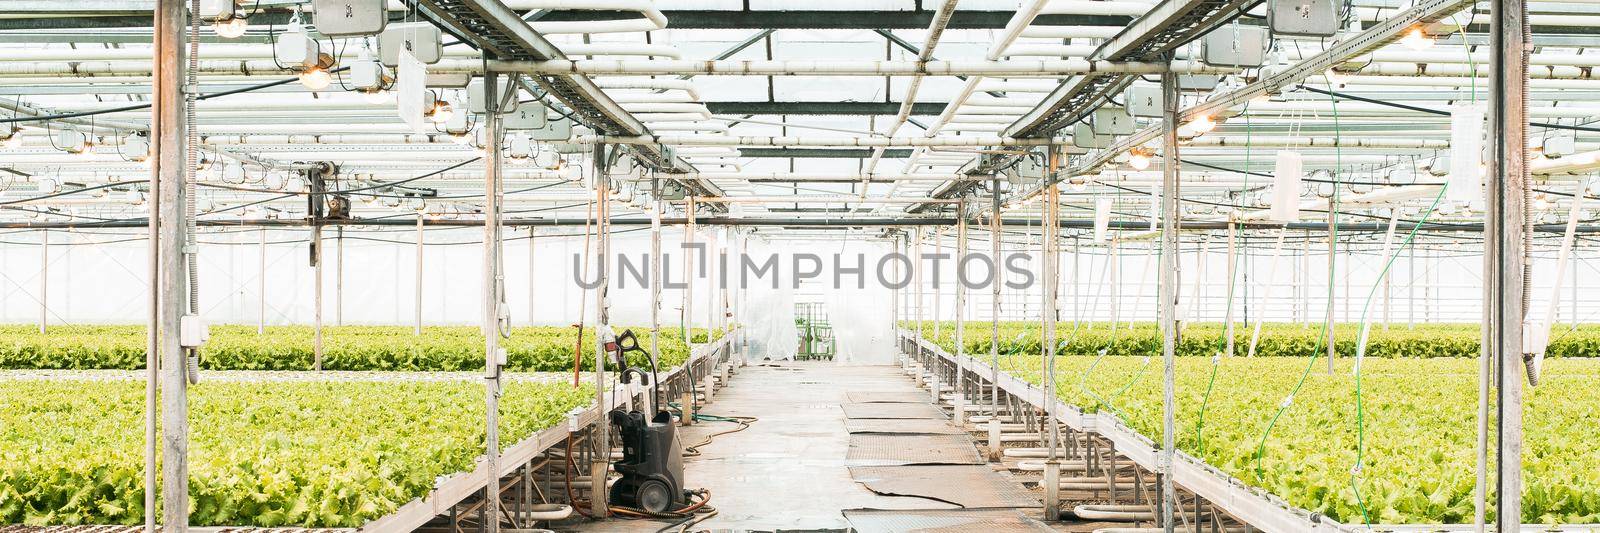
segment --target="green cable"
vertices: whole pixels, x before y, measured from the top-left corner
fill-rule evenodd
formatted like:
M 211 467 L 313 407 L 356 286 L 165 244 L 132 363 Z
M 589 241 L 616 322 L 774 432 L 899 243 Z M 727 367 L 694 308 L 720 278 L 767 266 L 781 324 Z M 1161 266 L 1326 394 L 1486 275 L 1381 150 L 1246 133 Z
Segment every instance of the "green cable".
M 1325 320 L 1325 333 L 1313 355 L 1295 386 L 1280 404 L 1277 410 L 1270 420 L 1258 444 L 1255 469 L 1258 484 L 1262 481 L 1264 471 L 1263 464 L 1266 443 L 1277 422 L 1292 404 L 1294 398 L 1303 387 L 1316 361 L 1325 350 L 1331 352 L 1334 341 L 1332 320 Z M 1333 189 L 1329 206 L 1329 222 L 1332 236 L 1337 233 L 1338 223 L 1338 202 L 1339 194 L 1338 171 L 1342 166 L 1341 131 L 1337 106 L 1337 98 L 1330 94 L 1334 126 L 1335 146 L 1335 169 L 1332 175 Z M 1334 296 L 1335 276 L 1335 261 L 1336 253 L 1330 253 L 1328 259 L 1329 267 L 1327 304 L 1332 305 Z M 1330 247 L 1336 247 L 1337 243 L 1330 236 Z M 1331 93 L 1334 88 L 1329 81 L 1327 90 Z
M 1220 357 L 1213 356 L 1212 361 L 1212 367 L 1206 390 L 1203 396 L 1202 402 L 1196 426 L 1197 446 L 1197 455 L 1203 456 L 1205 449 L 1205 442 L 1203 433 L 1204 421 L 1208 406 L 1209 398 L 1212 392 L 1220 363 Z
M 1363 376 L 1360 364 L 1357 364 L 1355 370 L 1355 389 L 1357 412 L 1357 426 L 1358 430 L 1357 453 L 1355 463 L 1350 473 L 1350 483 L 1362 513 L 1364 524 L 1371 526 L 1371 522 L 1365 502 L 1360 492 L 1357 478 L 1361 473 L 1364 460 L 1364 399 L 1362 390 Z M 1401 252 L 1411 245 L 1416 234 L 1427 221 L 1445 194 L 1449 184 L 1445 184 L 1393 254 L 1388 258 L 1377 279 L 1382 280 L 1388 273 Z M 1361 327 L 1365 327 L 1372 302 L 1375 297 L 1379 284 L 1374 282 L 1363 305 Z M 1361 355 L 1364 356 L 1364 347 Z

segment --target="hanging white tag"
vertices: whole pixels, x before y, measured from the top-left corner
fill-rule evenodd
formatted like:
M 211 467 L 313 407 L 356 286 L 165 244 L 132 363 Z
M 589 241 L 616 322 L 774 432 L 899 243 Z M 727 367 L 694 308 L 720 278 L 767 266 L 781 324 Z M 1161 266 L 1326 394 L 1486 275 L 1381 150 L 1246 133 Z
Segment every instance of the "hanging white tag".
M 426 66 L 415 58 L 409 51 L 401 50 L 396 80 L 398 111 L 400 117 L 415 133 L 423 134 L 427 125 L 423 115 L 425 102 L 424 93 L 426 76 Z
M 1456 106 L 1451 113 L 1450 171 L 1447 180 L 1448 185 L 1446 195 L 1447 199 L 1456 202 L 1476 202 L 1482 200 L 1482 165 L 1484 112 L 1477 107 L 1465 104 Z
M 1108 234 L 1109 224 L 1111 217 L 1111 210 L 1113 202 L 1112 198 L 1097 198 L 1096 204 L 1094 223 L 1094 240 L 1098 242 L 1103 242 L 1108 240 Z
M 1299 220 L 1299 200 L 1303 170 L 1302 154 L 1290 151 L 1279 151 L 1276 155 L 1274 171 L 1274 180 L 1272 188 L 1270 216 L 1273 221 L 1292 222 Z

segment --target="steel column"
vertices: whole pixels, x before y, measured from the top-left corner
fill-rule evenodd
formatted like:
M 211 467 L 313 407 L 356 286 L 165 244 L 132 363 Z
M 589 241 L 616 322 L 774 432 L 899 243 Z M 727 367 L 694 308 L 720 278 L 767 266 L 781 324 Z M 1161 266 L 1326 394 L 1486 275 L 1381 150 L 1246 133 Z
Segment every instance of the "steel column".
M 414 335 L 421 335 L 423 322 L 423 291 L 424 283 L 423 279 L 424 247 L 424 214 L 419 211 L 416 216 L 415 247 L 414 292 Z
M 1527 304 L 1524 271 L 1527 170 L 1526 154 L 1528 33 L 1526 0 L 1490 0 L 1490 103 L 1488 138 L 1492 144 L 1488 164 L 1484 236 L 1485 248 L 1483 358 L 1495 364 L 1494 373 L 1484 369 L 1483 380 L 1493 373 L 1496 391 L 1496 522 L 1498 532 L 1515 531 L 1521 527 L 1522 451 L 1522 362 L 1523 318 Z
M 1054 222 L 1059 216 L 1059 188 L 1052 184 L 1044 189 L 1042 219 L 1042 262 L 1044 267 L 1041 281 L 1042 297 L 1042 319 L 1043 373 L 1046 429 L 1045 496 L 1044 519 L 1050 521 L 1060 520 L 1060 465 L 1058 457 L 1060 441 L 1057 405 L 1055 370 L 1056 362 L 1056 293 L 1058 289 L 1057 255 L 1056 250 L 1059 227 Z M 1050 146 L 1047 158 L 1049 176 L 1053 175 L 1059 166 L 1059 154 L 1055 146 Z
M 999 415 L 998 392 L 999 373 L 998 354 L 1001 290 L 1004 283 L 1003 271 L 1002 242 L 1003 238 L 1001 212 L 1002 204 L 1000 193 L 999 178 L 997 174 L 991 182 L 992 195 L 990 228 L 991 232 L 991 260 L 993 275 L 991 279 L 991 340 L 990 353 L 991 363 L 990 390 L 989 389 L 991 423 L 997 423 Z M 1000 457 L 999 450 L 991 450 L 991 456 Z
M 267 232 L 265 226 L 259 230 L 258 254 L 258 335 L 264 334 L 266 315 L 266 300 L 267 296 L 266 287 L 267 272 L 266 267 L 266 255 Z
M 343 325 L 342 315 L 343 291 L 342 292 L 345 257 L 343 252 L 344 248 L 343 227 L 341 226 L 336 228 L 336 257 L 337 265 L 335 275 L 335 324 L 339 326 Z
M 484 463 L 488 473 L 484 494 L 484 532 L 498 533 L 500 524 L 500 460 L 498 403 L 501 390 L 501 354 L 500 341 L 502 334 L 501 306 L 503 297 L 501 265 L 502 237 L 501 226 L 503 191 L 501 175 L 502 160 L 503 122 L 499 111 L 501 101 L 497 87 L 499 76 L 485 76 L 483 86 L 485 107 L 486 157 L 484 168 L 484 243 L 482 322 L 485 339 L 485 396 L 486 406 Z M 603 480 L 595 480 L 596 493 L 605 491 Z
M 661 217 L 664 204 L 660 194 L 661 178 L 652 178 L 650 183 L 652 200 L 650 206 L 651 229 L 650 276 L 651 306 L 650 310 L 651 324 L 650 355 L 653 369 L 659 360 L 660 317 L 662 276 L 661 269 L 663 265 L 661 243 Z M 651 394 L 645 415 L 653 420 L 660 399 Z
M 1178 503 L 1171 475 L 1175 446 L 1175 348 L 1178 334 L 1176 317 L 1179 277 L 1178 245 L 1179 191 L 1178 113 L 1180 102 L 1176 75 L 1168 74 L 1161 77 L 1164 113 L 1163 134 L 1163 181 L 1161 193 L 1162 210 L 1160 269 L 1158 282 L 1160 326 L 1162 333 L 1163 380 L 1163 425 L 1161 459 L 1158 463 L 1162 501 L 1160 523 L 1165 533 L 1173 533 L 1175 529 L 1174 513 Z
M 48 318 L 48 286 L 49 260 L 49 230 L 42 230 L 41 235 L 40 247 L 41 255 L 41 262 L 39 294 L 38 332 L 42 335 L 46 333 Z
M 955 312 L 954 319 L 956 354 L 957 362 L 952 390 L 953 394 L 953 421 L 958 426 L 963 426 L 965 422 L 965 403 L 963 382 L 964 378 L 964 366 L 962 362 L 966 355 L 964 340 L 964 323 L 966 308 L 966 287 L 962 280 L 963 264 L 967 251 L 968 214 L 964 200 L 958 207 L 958 212 L 955 261 Z
M 154 312 L 162 404 L 162 529 L 167 533 L 186 533 L 188 526 L 188 461 L 189 429 L 185 353 L 180 344 L 180 327 L 185 301 L 184 221 L 185 217 L 184 182 L 188 166 L 185 160 L 185 117 L 181 79 L 186 52 L 181 44 L 186 15 L 182 0 L 159 0 L 154 13 L 151 135 L 152 157 L 150 227 L 155 246 L 157 269 L 151 273 L 157 301 Z
M 323 365 L 323 309 L 324 305 L 323 294 L 322 225 L 313 223 L 312 230 L 312 258 L 314 273 L 314 359 L 313 370 L 320 371 Z
M 611 407 L 606 400 L 609 396 L 605 387 L 606 340 L 600 332 L 609 330 L 609 299 L 608 295 L 609 273 L 609 207 L 610 203 L 609 182 L 605 169 L 605 144 L 593 145 L 591 168 L 595 190 L 595 205 L 597 220 L 595 225 L 596 239 L 597 286 L 596 291 L 596 334 L 594 362 L 596 404 L 603 413 L 607 413 Z M 599 517 L 609 516 L 606 485 L 611 450 L 609 424 L 599 423 L 593 431 L 594 448 L 597 452 L 590 465 L 592 487 L 591 496 L 591 515 Z M 693 410 L 692 399 L 682 407 L 686 418 Z
M 1231 357 L 1235 352 L 1235 326 L 1234 293 L 1237 275 L 1237 236 L 1238 226 L 1230 220 L 1227 232 L 1227 245 L 1226 268 L 1227 281 L 1224 293 L 1226 297 L 1224 313 L 1226 341 L 1224 355 Z

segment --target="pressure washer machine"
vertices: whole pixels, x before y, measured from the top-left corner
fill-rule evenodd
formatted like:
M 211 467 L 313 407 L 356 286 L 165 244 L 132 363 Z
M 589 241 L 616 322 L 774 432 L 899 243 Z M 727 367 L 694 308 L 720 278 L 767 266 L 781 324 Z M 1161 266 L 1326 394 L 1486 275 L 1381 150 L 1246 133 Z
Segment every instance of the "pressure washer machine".
M 605 344 L 620 371 L 619 382 L 630 383 L 635 376 L 652 388 L 643 411 L 617 408 L 609 412 L 609 421 L 619 428 L 624 456 L 612 466 L 622 476 L 610 489 L 609 498 L 613 505 L 638 509 L 652 514 L 667 513 L 685 506 L 691 496 L 684 489 L 683 445 L 677 434 L 673 416 L 670 412 L 659 409 L 660 391 L 656 364 L 646 351 L 640 348 L 635 334 L 629 329 L 617 336 L 606 330 L 599 333 L 614 337 Z M 650 366 L 650 373 L 629 365 L 626 356 L 630 353 L 643 353 Z

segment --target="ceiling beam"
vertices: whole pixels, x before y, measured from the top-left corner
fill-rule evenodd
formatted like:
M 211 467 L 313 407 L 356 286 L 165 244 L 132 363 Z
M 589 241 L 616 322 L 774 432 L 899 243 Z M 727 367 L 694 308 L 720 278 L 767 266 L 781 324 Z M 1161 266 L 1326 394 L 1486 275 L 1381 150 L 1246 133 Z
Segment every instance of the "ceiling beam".
M 830 115 L 851 116 L 874 115 L 896 115 L 902 102 L 864 102 L 786 101 L 774 102 L 752 101 L 705 102 L 710 113 L 724 115 Z M 912 115 L 938 115 L 946 104 L 942 102 L 918 102 L 913 105 Z

